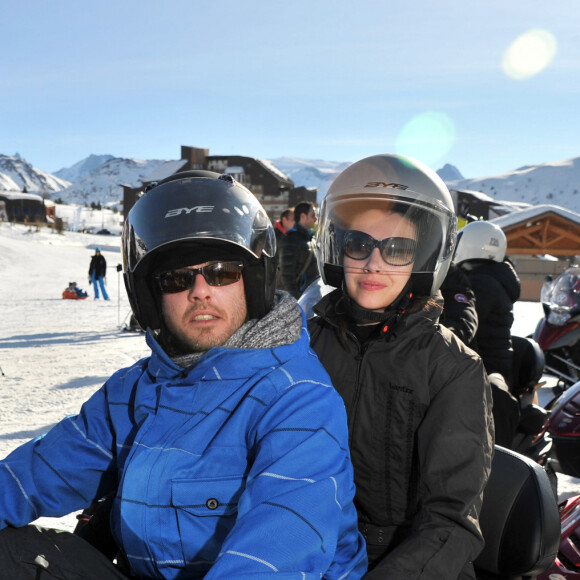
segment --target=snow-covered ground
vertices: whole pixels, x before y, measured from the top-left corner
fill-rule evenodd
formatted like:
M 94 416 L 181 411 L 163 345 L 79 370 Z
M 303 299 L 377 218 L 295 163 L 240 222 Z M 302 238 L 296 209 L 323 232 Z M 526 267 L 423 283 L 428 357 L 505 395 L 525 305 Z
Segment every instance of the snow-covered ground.
M 121 275 L 115 268 L 121 263 L 120 237 L 116 235 L 102 236 L 71 232 L 55 233 L 46 228 L 37 231 L 33 228 L 0 222 L 0 458 L 4 456 L 20 444 L 45 431 L 66 415 L 77 412 L 83 402 L 117 369 L 129 365 L 149 353 L 142 333 L 122 332 L 121 327 L 131 313 Z M 88 270 L 90 259 L 98 245 L 108 263 L 107 286 L 111 301 L 93 300 L 93 287 L 88 285 Z M 512 332 L 524 336 L 531 334 L 542 315 L 541 304 L 520 302 L 515 306 L 516 320 Z M 76 301 L 62 299 L 62 292 L 71 280 L 89 292 L 89 299 Z M 559 489 L 562 497 L 580 493 L 580 481 L 559 475 Z M 71 530 L 75 523 L 74 515 L 62 518 L 42 520 L 42 524 Z
M 142 333 L 123 332 L 119 330 L 130 311 L 121 275 L 116 270 L 116 265 L 122 262 L 119 236 L 101 236 L 67 232 L 61 235 L 45 228 L 38 232 L 25 226 L 0 223 L 0 458 L 22 443 L 47 430 L 64 416 L 78 411 L 82 403 L 117 369 L 128 365 L 149 354 Z M 88 283 L 88 270 L 91 256 L 98 245 L 108 264 L 106 280 L 110 301 L 94 300 L 93 288 Z M 87 300 L 62 300 L 62 292 L 71 280 L 89 292 Z M 47 524 L 69 528 L 74 524 L 74 518 L 65 518 Z

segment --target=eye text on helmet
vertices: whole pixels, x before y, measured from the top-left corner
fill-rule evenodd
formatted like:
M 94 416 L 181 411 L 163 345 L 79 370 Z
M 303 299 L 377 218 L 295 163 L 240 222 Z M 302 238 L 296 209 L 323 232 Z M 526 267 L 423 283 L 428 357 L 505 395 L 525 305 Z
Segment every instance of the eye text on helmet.
M 183 214 L 188 215 L 191 213 L 206 213 L 214 211 L 215 206 L 195 206 L 190 208 L 177 208 L 168 210 L 164 217 L 165 218 L 175 217 Z
M 379 187 L 399 189 L 402 190 L 407 190 L 408 186 L 401 184 L 394 183 L 376 182 L 369 182 L 363 187 L 375 188 Z

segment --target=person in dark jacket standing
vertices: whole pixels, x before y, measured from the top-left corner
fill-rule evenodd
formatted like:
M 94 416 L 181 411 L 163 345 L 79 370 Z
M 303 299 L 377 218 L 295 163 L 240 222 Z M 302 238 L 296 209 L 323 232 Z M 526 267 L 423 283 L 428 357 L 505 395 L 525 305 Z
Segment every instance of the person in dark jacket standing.
M 280 256 L 281 288 L 287 291 L 297 299 L 308 285 L 319 276 L 312 240 L 312 229 L 316 223 L 317 217 L 313 204 L 309 202 L 301 202 L 294 207 L 295 226 L 288 230 L 281 241 Z
M 322 204 L 317 246 L 318 258 L 324 282 L 336 288 L 313 307 L 316 315 L 308 321 L 312 347 L 328 371 L 347 408 L 350 446 L 355 472 L 356 494 L 359 528 L 366 540 L 369 565 L 368 579 L 394 579 L 449 580 L 474 578 L 473 561 L 484 546 L 478 519 L 493 454 L 493 430 L 490 388 L 480 357 L 437 321 L 442 307 L 432 298 L 444 279 L 453 254 L 457 224 L 449 191 L 435 172 L 411 158 L 393 155 L 377 155 L 358 161 L 341 173 L 332 184 Z
M 288 208 L 282 212 L 279 219 L 274 224 L 274 229 L 276 237 L 276 249 L 277 271 L 277 287 L 282 288 L 280 260 L 280 251 L 282 239 L 285 235 L 295 224 L 294 213 L 294 208 Z
M 279 250 L 279 245 L 283 237 L 287 232 L 287 231 L 293 227 L 295 223 L 294 212 L 294 208 L 288 208 L 281 213 L 279 219 L 274 223 L 275 235 L 276 233 L 277 250 Z
M 146 332 L 151 355 L 117 372 L 85 403 L 78 415 L 65 418 L 47 433 L 19 447 L 0 463 L 0 567 L 4 578 L 33 578 L 56 577 L 65 579 L 108 580 L 124 578 L 179 580 L 249 578 L 361 578 L 367 569 L 364 541 L 358 530 L 345 408 L 328 375 L 310 349 L 305 317 L 293 297 L 275 289 L 275 234 L 268 216 L 253 194 L 230 176 L 206 171 L 179 172 L 152 186 L 132 207 L 125 223 L 122 240 L 125 283 L 134 314 Z M 116 562 L 124 564 L 123 573 L 110 561 L 87 555 L 87 542 L 71 533 L 50 533 L 26 524 L 39 517 L 68 514 L 111 494 L 110 527 L 119 550 Z M 58 574 L 61 562 L 69 573 Z
M 506 257 L 507 239 L 502 229 L 489 221 L 473 221 L 460 230 L 454 263 L 465 273 L 475 294 L 475 303 L 478 321 L 478 327 L 474 338 L 469 344 L 482 358 L 492 386 L 493 396 L 493 411 L 496 430 L 496 443 L 510 448 L 520 416 L 519 402 L 515 396 L 514 373 L 513 367 L 514 359 L 511 331 L 514 318 L 513 313 L 513 305 L 519 299 L 521 287 L 519 278 L 512 265 Z
M 106 265 L 106 260 L 103 256 L 99 247 L 97 247 L 94 254 L 91 258 L 89 270 L 89 283 L 93 285 L 95 294 L 94 299 L 100 299 L 99 288 L 100 287 L 104 300 L 109 300 L 105 285 L 106 273 L 107 263 Z

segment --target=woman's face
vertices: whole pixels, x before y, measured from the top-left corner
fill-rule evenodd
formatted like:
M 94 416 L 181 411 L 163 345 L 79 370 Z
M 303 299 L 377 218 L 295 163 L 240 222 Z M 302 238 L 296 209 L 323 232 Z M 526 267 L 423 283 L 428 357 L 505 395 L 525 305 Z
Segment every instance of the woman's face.
M 343 263 L 347 291 L 349 296 L 362 307 L 371 310 L 381 311 L 393 303 L 404 287 L 409 279 L 413 268 L 413 262 L 406 265 L 398 266 L 387 264 L 381 255 L 381 250 L 376 246 L 366 258 L 357 260 L 352 258 L 345 254 Z M 384 211 L 372 209 L 357 215 L 349 225 L 349 229 L 368 234 L 378 241 L 393 237 L 417 240 L 417 235 L 414 225 L 398 213 L 385 213 Z

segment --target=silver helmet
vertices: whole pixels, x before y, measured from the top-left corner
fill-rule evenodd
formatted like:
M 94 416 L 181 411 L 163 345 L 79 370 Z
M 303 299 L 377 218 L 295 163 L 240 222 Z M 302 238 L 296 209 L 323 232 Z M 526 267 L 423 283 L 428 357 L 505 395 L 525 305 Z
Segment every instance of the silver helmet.
M 457 228 L 457 222 L 450 193 L 440 177 L 429 167 L 409 157 L 383 153 L 363 159 L 347 167 L 332 183 L 324 199 L 321 207 L 317 243 L 317 254 L 321 277 L 325 283 L 340 288 L 344 274 L 343 264 L 345 245 L 352 233 L 351 225 L 359 214 L 370 211 L 399 214 L 414 225 L 416 242 L 412 248 L 401 249 L 394 246 L 384 251 L 412 253 L 409 263 L 413 263 L 411 278 L 413 293 L 431 295 L 438 290 L 447 273 L 455 247 Z M 396 256 L 391 267 L 398 268 Z M 393 240 L 397 240 L 397 231 L 392 231 Z

